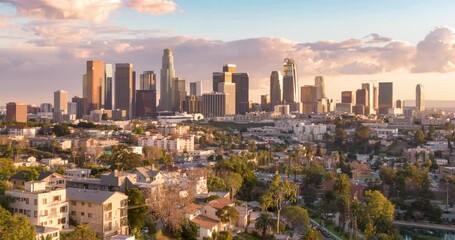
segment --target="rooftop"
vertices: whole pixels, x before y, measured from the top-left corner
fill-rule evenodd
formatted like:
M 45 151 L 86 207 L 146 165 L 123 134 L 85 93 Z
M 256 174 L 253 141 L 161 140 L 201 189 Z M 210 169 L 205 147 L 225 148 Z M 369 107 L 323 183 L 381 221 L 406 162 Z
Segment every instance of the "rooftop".
M 200 215 L 190 220 L 193 222 L 200 226 L 200 227 L 208 229 L 211 229 L 219 224 L 219 222 L 210 218 Z
M 105 203 L 106 201 L 116 194 L 120 194 L 126 197 L 126 195 L 122 193 L 118 192 L 103 191 L 95 190 L 84 189 L 72 188 L 67 188 L 66 190 L 68 199 L 70 199 L 76 201 L 91 202 L 101 204 Z

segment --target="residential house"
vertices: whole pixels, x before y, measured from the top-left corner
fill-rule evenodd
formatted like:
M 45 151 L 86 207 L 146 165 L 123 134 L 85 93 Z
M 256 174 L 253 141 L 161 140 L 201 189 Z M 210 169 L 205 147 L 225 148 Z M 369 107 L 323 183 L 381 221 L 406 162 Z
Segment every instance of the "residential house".
M 47 187 L 55 187 L 64 188 L 66 187 L 66 183 L 65 178 L 61 175 L 57 173 L 55 173 L 51 171 L 47 171 L 45 172 L 41 172 L 36 180 L 38 181 L 45 182 Z M 13 188 L 25 187 L 26 182 L 31 180 L 29 175 L 28 177 L 29 172 L 27 171 L 21 171 L 17 173 L 10 177 L 9 181 L 13 183 Z

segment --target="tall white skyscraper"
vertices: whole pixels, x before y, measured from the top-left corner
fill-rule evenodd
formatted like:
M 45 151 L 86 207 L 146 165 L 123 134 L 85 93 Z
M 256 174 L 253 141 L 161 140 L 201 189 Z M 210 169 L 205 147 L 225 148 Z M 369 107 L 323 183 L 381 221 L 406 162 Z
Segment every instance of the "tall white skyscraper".
M 68 95 L 67 91 L 61 90 L 59 90 L 54 92 L 54 112 L 58 113 L 67 114 L 68 112 L 67 104 L 68 100 Z
M 425 101 L 424 88 L 422 84 L 417 84 L 416 89 L 416 110 L 421 111 L 425 111 Z
M 173 93 L 172 95 L 174 86 L 173 85 L 175 76 L 174 61 L 172 49 L 164 49 L 163 51 L 162 64 L 162 68 L 160 74 L 160 92 L 159 111 L 173 111 L 174 104 Z
M 226 107 L 225 114 L 228 115 L 232 115 L 236 114 L 236 84 L 234 83 L 224 82 L 220 82 L 218 85 L 219 92 L 223 93 L 225 94 L 226 102 Z
M 190 82 L 190 95 L 199 96 L 203 95 L 202 94 L 202 82 L 200 81 L 196 81 L 194 82 Z
M 298 102 L 300 101 L 299 94 L 299 89 L 298 73 L 296 64 L 293 58 L 285 58 L 283 65 L 283 101 L 286 103 L 291 103 Z
M 321 99 L 326 98 L 325 85 L 325 80 L 323 76 L 316 76 L 315 79 L 316 96 L 316 100 L 323 100 Z
M 365 114 L 375 114 L 374 101 L 374 84 L 372 83 L 362 83 L 362 89 L 368 90 L 367 91 L 367 104 L 365 107 Z
M 280 71 L 274 71 L 271 73 L 270 80 L 270 100 L 271 106 L 279 105 L 282 104 L 283 98 L 283 76 Z

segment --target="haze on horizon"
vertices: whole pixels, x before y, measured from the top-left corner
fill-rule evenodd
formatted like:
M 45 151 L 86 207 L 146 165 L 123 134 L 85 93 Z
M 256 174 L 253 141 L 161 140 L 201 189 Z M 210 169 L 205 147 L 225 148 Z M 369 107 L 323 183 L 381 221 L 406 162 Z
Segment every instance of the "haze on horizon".
M 101 59 L 109 63 L 131 62 L 138 73 L 147 70 L 160 71 L 162 49 L 171 47 L 174 51 L 176 74 L 187 79 L 187 84 L 192 81 L 204 81 L 204 92 L 209 90 L 213 72 L 220 71 L 223 64 L 235 63 L 239 71 L 250 73 L 250 95 L 253 101 L 259 101 L 259 96 L 269 92 L 269 75 L 274 70 L 281 70 L 284 57 L 293 57 L 297 62 L 301 85 L 312 84 L 315 75 L 322 75 L 326 77 L 328 98 L 339 99 L 341 90 L 354 90 L 360 87 L 361 82 L 380 81 L 394 81 L 394 99 L 414 99 L 415 85 L 422 82 L 425 86 L 427 100 L 455 100 L 452 90 L 455 86 L 455 30 L 453 30 L 455 1 L 445 0 L 362 1 L 348 0 L 337 0 L 330 3 L 318 1 L 292 1 L 255 0 L 249 1 L 166 0 L 0 0 L 0 106 L 9 101 L 18 101 L 34 104 L 51 101 L 53 91 L 60 89 L 68 90 L 70 96 L 81 95 L 82 75 L 85 70 L 85 62 L 90 59 Z

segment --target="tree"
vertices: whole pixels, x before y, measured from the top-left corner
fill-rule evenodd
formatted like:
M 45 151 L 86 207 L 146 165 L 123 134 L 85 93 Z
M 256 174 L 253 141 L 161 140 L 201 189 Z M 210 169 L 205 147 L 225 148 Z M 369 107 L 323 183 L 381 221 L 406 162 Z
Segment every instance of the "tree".
M 18 215 L 13 215 L 7 210 L 0 206 L 0 240 L 35 240 L 35 228 L 26 217 Z
M 226 185 L 230 190 L 230 198 L 233 199 L 238 190 L 242 185 L 243 181 L 243 179 L 241 175 L 237 173 L 228 173 L 226 180 Z
M 4 158 L 0 158 L 0 180 L 4 181 L 9 179 L 15 172 L 15 167 L 12 160 Z
M 365 199 L 366 203 L 364 209 L 364 218 L 365 216 L 369 222 L 370 220 L 375 229 L 374 233 L 377 234 L 383 233 L 386 234 L 395 234 L 394 229 L 392 224 L 394 217 L 394 211 L 395 209 L 393 204 L 379 191 L 373 191 L 367 190 L 365 193 Z
M 290 223 L 294 229 L 299 226 L 303 226 L 308 227 L 309 223 L 309 218 L 307 210 L 305 208 L 298 206 L 285 206 L 287 207 L 283 208 L 282 215 L 286 222 Z
M 229 223 L 229 227 L 233 221 L 234 222 L 238 221 L 239 217 L 239 213 L 236 208 L 230 206 L 226 206 L 216 211 L 216 215 L 219 217 L 221 222 L 224 223 Z
M 39 176 L 39 172 L 35 169 L 33 168 L 31 169 L 26 170 L 23 172 L 23 176 L 24 180 L 29 181 L 31 181 L 38 180 Z
M 207 179 L 207 184 L 208 190 L 209 192 L 218 191 L 223 191 L 227 189 L 227 187 L 223 179 L 220 178 L 215 176 L 209 176 Z
M 100 239 L 96 236 L 96 232 L 95 232 L 92 230 L 86 225 L 80 225 L 76 227 L 75 231 L 72 232 L 68 234 L 63 234 L 61 237 L 62 240 L 98 240 Z
M 355 130 L 355 134 L 356 138 L 360 140 L 360 141 L 364 141 L 369 139 L 370 138 L 371 130 L 368 126 L 364 126 L 362 125 Z
M 416 130 L 416 131 L 414 135 L 414 138 L 417 145 L 419 145 L 423 143 L 425 138 L 424 132 L 420 129 Z
M 185 217 L 184 222 L 182 225 L 182 233 L 181 235 L 183 239 L 194 240 L 196 240 L 198 236 L 198 231 L 199 229 L 196 223 L 193 222 L 186 218 Z
M 143 152 L 146 159 L 149 160 L 153 161 L 157 161 L 161 159 L 162 159 L 164 154 L 162 149 L 157 147 L 149 146 L 144 146 L 143 148 Z
M 267 230 L 273 225 L 273 220 L 271 214 L 270 214 L 267 212 L 262 212 L 264 213 L 260 213 L 260 215 L 256 218 L 255 227 L 257 229 L 261 231 L 262 233 L 262 238 L 265 239 Z
M 309 228 L 305 233 L 301 239 L 302 240 L 323 240 L 324 238 L 322 234 L 319 230 L 313 228 Z
M 126 145 L 119 145 L 113 147 L 112 155 L 110 160 L 112 167 L 118 170 L 130 170 L 143 165 L 139 154 L 134 153 L 132 149 Z
M 70 131 L 68 125 L 62 124 L 57 124 L 53 126 L 52 131 L 53 134 L 58 137 L 65 136 L 70 134 Z
M 321 144 L 318 144 L 316 150 L 316 154 L 314 155 L 321 157 L 322 157 L 322 149 L 323 151 L 322 146 Z
M 142 229 L 142 228 L 145 224 L 146 215 L 147 211 L 147 206 L 146 208 L 145 203 L 142 192 L 140 189 L 133 188 L 135 189 L 130 189 L 127 191 L 128 199 L 128 219 L 130 228 L 132 229 L 136 228 L 137 229 Z
M 338 178 L 336 180 L 334 185 L 334 189 L 335 191 L 338 195 L 338 203 L 341 210 L 340 213 L 340 221 L 343 228 L 344 229 L 346 228 L 346 224 L 349 222 L 350 214 L 351 194 L 351 190 L 352 186 L 349 180 L 349 177 L 345 174 L 340 174 Z
M 277 233 L 279 233 L 280 217 L 281 212 L 284 207 L 291 203 L 296 201 L 296 197 L 297 191 L 296 185 L 291 183 L 286 180 L 283 182 L 278 174 L 274 176 L 274 177 L 268 189 L 262 197 L 261 201 L 265 209 L 272 207 L 277 210 Z

